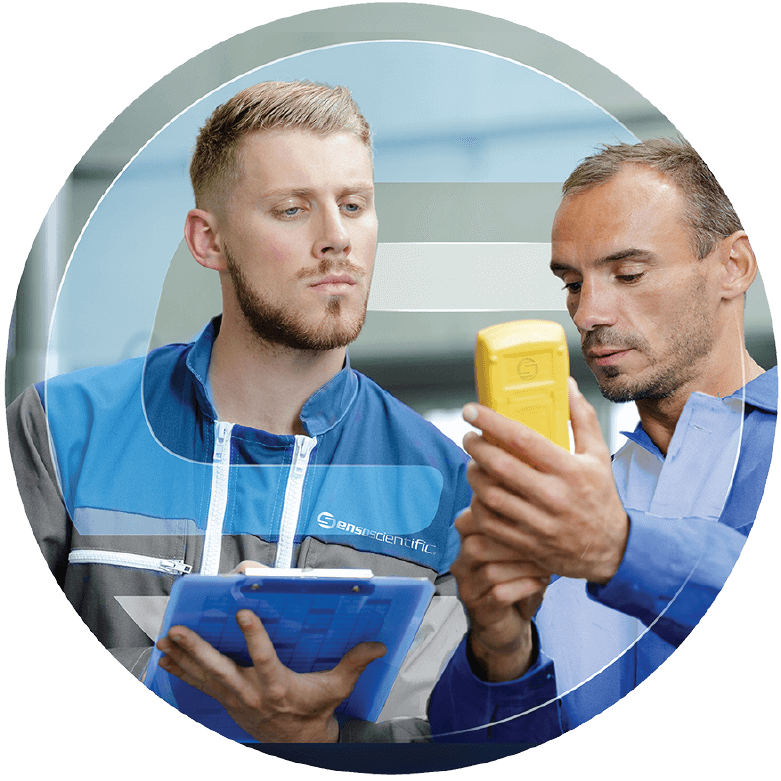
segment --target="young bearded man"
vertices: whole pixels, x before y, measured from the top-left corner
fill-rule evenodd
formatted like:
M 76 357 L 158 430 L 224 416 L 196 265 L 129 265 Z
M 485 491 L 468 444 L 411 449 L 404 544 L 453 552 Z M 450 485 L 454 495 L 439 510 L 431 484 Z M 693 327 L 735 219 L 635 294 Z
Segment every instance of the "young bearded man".
M 358 336 L 365 318 L 377 238 L 370 130 L 346 89 L 303 83 L 266 83 L 245 90 L 215 110 L 201 130 L 190 169 L 197 206 L 186 215 L 185 239 L 196 262 L 219 273 L 224 309 L 192 344 L 161 347 L 143 358 L 62 376 L 30 388 L 9 407 L 8 420 L 18 484 L 37 539 L 58 581 L 90 630 L 138 677 L 143 675 L 172 583 L 187 573 L 222 574 L 238 570 L 248 561 L 275 567 L 366 568 L 381 574 L 426 576 L 439 586 L 423 634 L 431 638 L 410 654 L 392 696 L 390 715 L 419 717 L 378 727 L 355 721 L 340 726 L 333 714 L 367 664 L 385 652 L 379 643 L 356 645 L 332 671 L 298 676 L 280 663 L 258 618 L 247 610 L 237 614 L 255 666 L 241 668 L 193 633 L 179 626 L 160 642 L 166 669 L 221 701 L 236 722 L 260 742 L 405 741 L 426 733 L 424 718 L 430 690 L 447 653 L 464 629 L 449 567 L 459 547 L 453 518 L 470 502 L 465 455 L 433 427 L 350 366 L 345 347 Z

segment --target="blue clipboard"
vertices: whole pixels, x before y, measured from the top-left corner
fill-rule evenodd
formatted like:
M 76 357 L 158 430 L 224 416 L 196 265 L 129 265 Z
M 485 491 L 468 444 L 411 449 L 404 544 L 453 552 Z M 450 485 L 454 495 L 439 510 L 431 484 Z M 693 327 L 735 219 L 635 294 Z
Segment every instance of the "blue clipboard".
M 216 576 L 188 575 L 174 583 L 159 636 L 165 636 L 172 626 L 185 625 L 239 664 L 251 665 L 244 638 L 234 616 L 240 609 L 250 609 L 261 619 L 281 661 L 295 672 L 311 672 L 333 668 L 347 651 L 362 641 L 380 641 L 388 648 L 385 656 L 370 663 L 361 675 L 351 695 L 339 705 L 335 713 L 375 722 L 381 711 L 434 592 L 434 585 L 425 578 L 373 576 L 370 570 L 297 570 L 255 569 L 244 575 Z M 163 654 L 155 647 L 145 677 L 146 686 L 178 710 L 216 732 L 238 742 L 257 742 L 233 721 L 217 701 L 166 672 L 158 664 Z

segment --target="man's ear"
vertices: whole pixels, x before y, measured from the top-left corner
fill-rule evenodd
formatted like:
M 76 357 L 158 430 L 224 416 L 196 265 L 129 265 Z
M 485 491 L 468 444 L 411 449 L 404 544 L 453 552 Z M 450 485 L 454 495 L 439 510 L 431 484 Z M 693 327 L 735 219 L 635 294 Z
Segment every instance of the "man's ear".
M 743 294 L 750 287 L 757 275 L 757 264 L 755 256 L 746 233 L 742 230 L 734 233 L 721 242 L 721 283 L 722 299 L 732 299 Z
M 227 271 L 227 263 L 218 234 L 218 220 L 214 214 L 205 210 L 196 208 L 188 212 L 185 223 L 184 236 L 190 251 L 196 261 L 206 268 L 222 271 Z

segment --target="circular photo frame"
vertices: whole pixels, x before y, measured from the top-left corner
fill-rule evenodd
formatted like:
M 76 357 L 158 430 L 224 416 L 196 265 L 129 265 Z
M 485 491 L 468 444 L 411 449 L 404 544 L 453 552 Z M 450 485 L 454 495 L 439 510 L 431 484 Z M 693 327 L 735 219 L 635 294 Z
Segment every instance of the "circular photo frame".
M 404 361 L 430 362 L 435 353 L 442 362 L 432 372 L 449 377 L 446 405 L 454 408 L 469 400 L 457 386 L 459 359 L 477 329 L 531 312 L 566 324 L 572 354 L 577 355 L 577 337 L 547 273 L 548 231 L 566 173 L 599 144 L 675 135 L 681 132 L 643 97 L 608 70 L 577 51 L 518 23 L 465 9 L 390 3 L 316 9 L 282 19 L 270 18 L 188 60 L 150 88 L 120 114 L 84 155 L 71 175 L 49 184 L 60 191 L 33 245 L 12 321 L 6 385 L 9 403 L 28 383 L 87 366 L 106 364 L 143 354 L 150 347 L 194 337 L 215 304 L 214 288 L 190 275 L 180 231 L 183 216 L 192 205 L 186 168 L 194 133 L 211 110 L 245 85 L 269 79 L 306 79 L 347 84 L 374 129 L 375 168 L 381 229 L 378 266 L 365 333 L 350 352 L 356 365 L 436 423 L 442 410 L 425 403 L 432 390 L 421 393 L 393 381 Z M 84 659 L 95 657 L 97 680 L 108 680 L 139 718 L 155 718 L 178 735 L 177 715 L 117 678 L 116 667 L 83 627 L 73 628 L 73 613 L 34 555 L 37 549 L 25 529 L 18 549 L 26 552 L 31 590 L 48 639 L 73 666 L 62 696 L 85 690 L 90 714 L 101 710 L 101 691 L 84 674 Z M 503 757 L 498 766 L 519 766 L 588 730 L 600 732 L 616 707 L 558 741 L 510 760 L 518 746 L 489 749 L 447 746 L 447 757 L 425 745 L 413 745 L 403 760 L 393 751 L 364 746 L 352 752 L 267 751 L 263 761 L 281 769 L 274 755 L 313 766 L 360 772 L 406 773 L 461 768 Z M 759 288 L 747 305 L 747 338 L 774 363 L 775 349 L 767 299 Z M 189 723 L 175 739 L 194 744 L 190 729 L 207 749 L 252 764 L 237 748 Z M 513 289 L 506 271 L 521 250 L 531 271 Z M 427 333 L 438 347 L 399 349 L 418 333 Z M 175 292 L 184 285 L 199 305 L 181 308 Z M 408 262 L 431 271 L 411 288 Z M 703 625 L 683 647 L 707 647 Z M 724 166 L 726 191 L 736 174 L 727 162 Z M 764 630 L 751 623 L 748 636 L 761 637 Z M 29 611 L 20 611 L 19 624 L 29 626 Z M 143 252 L 138 251 L 139 224 L 143 225 Z M 706 617 L 719 613 L 724 593 Z M 18 694 L 21 709 L 27 708 L 25 691 Z M 443 287 L 448 272 L 459 281 Z M 577 671 L 581 683 L 590 673 Z

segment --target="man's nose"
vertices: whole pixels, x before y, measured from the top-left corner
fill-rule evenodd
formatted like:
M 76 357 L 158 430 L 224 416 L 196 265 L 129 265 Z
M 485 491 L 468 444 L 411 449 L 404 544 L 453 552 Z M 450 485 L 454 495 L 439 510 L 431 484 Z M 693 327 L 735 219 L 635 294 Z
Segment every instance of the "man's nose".
M 599 285 L 589 281 L 584 281 L 576 300 L 570 305 L 570 315 L 577 328 L 582 332 L 590 331 L 596 328 L 605 326 L 609 327 L 615 325 L 617 321 L 617 303 L 615 295 L 603 285 Z
M 338 206 L 334 206 L 323 210 L 318 226 L 318 232 L 313 249 L 314 256 L 321 260 L 328 256 L 345 256 L 349 254 L 351 247 L 350 235 L 345 224 L 345 218 Z

